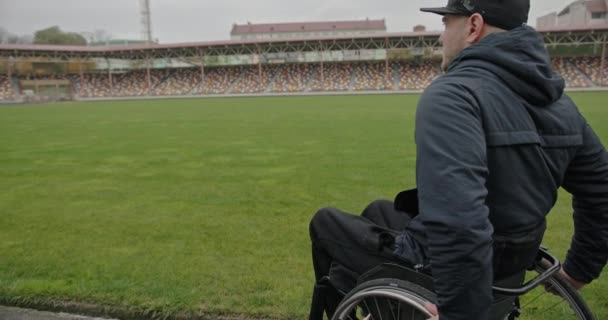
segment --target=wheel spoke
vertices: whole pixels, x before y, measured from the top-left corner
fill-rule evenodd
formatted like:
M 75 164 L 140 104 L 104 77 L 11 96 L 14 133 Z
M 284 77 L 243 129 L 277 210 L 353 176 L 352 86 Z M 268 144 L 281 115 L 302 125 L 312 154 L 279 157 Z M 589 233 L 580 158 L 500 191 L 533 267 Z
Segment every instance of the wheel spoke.
M 355 320 L 357 320 L 355 319 L 357 318 L 353 319 L 351 316 L 352 313 L 350 312 L 348 313 L 347 314 L 347 318 L 351 320 Z
M 554 308 L 563 301 L 557 301 L 557 302 L 546 308 L 541 311 L 541 313 L 544 313 Z
M 380 318 L 380 320 L 384 320 L 382 318 L 382 316 L 379 305 L 377 299 L 378 298 L 374 298 L 374 299 L 378 313 L 378 314 Z
M 390 300 L 387 300 L 387 304 L 393 318 L 391 318 L 395 320 L 399 318 L 396 318 L 395 315 L 393 305 Z M 398 301 L 397 300 L 397 305 L 401 304 Z
M 397 309 L 397 319 L 400 319 L 400 314 L 401 304 L 402 303 L 398 302 Z
M 373 319 L 372 315 L 371 310 L 368 305 L 365 298 L 364 300 L 363 298 L 363 301 L 365 305 L 366 310 L 365 310 L 368 314 L 366 318 L 366 320 Z
M 521 307 L 522 309 L 526 307 L 532 303 L 537 300 L 541 297 L 547 294 L 547 290 L 551 289 L 553 287 L 553 283 L 549 283 L 547 288 L 539 294 L 533 298 L 529 300 L 526 301 L 526 304 Z M 540 290 L 542 290 L 541 288 Z

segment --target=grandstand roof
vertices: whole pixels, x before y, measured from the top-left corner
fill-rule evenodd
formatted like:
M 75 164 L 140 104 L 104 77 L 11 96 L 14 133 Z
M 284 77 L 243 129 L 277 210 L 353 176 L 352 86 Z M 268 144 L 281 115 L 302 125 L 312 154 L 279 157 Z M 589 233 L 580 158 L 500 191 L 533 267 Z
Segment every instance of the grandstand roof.
M 250 23 L 242 25 L 234 24 L 230 35 L 243 35 L 248 34 L 271 33 L 304 32 L 335 31 L 358 30 L 386 30 L 386 24 L 384 19 L 380 20 L 373 20 L 365 19 L 367 20 L 345 21 L 311 22 L 282 23 L 264 24 L 254 24 Z
M 118 59 L 134 60 L 139 59 L 159 59 L 206 56 L 239 55 L 262 53 L 309 52 L 350 50 L 434 48 L 440 47 L 439 38 L 441 32 L 427 32 L 387 33 L 380 34 L 353 36 L 328 36 L 312 38 L 290 39 L 231 40 L 223 41 L 168 44 L 142 44 L 116 47 L 110 46 L 101 46 L 97 47 L 85 46 L 22 45 L 0 45 L 0 59 L 12 58 L 23 59 L 41 59 L 62 61 L 95 58 Z M 573 45 L 606 43 L 608 39 L 608 24 L 587 26 L 563 28 L 551 28 L 539 30 L 543 35 L 547 44 L 554 45 Z
M 312 38 L 234 40 L 168 44 L 147 44 L 124 46 L 101 46 L 97 47 L 83 46 L 29 45 L 0 45 L 0 57 L 41 58 L 52 58 L 60 60 L 96 58 L 121 59 L 131 59 L 187 57 L 240 54 L 271 53 L 280 52 L 305 52 L 329 50 L 355 50 L 397 48 L 405 48 L 439 46 L 438 39 L 441 32 L 411 32 L 407 33 L 385 33 L 380 35 L 334 36 L 324 36 Z
M 537 30 L 541 33 L 556 32 L 568 33 L 579 32 L 588 32 L 592 33 L 599 32 L 608 32 L 608 24 L 595 24 L 591 25 L 567 26 L 562 26 L 548 27 Z

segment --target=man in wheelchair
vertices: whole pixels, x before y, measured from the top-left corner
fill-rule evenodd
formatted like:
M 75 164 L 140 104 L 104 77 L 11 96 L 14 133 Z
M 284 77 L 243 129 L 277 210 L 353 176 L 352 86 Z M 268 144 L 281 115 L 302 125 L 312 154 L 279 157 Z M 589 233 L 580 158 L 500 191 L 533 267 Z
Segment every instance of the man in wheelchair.
M 449 0 L 447 7 L 420 9 L 442 15 L 445 29 L 442 35 L 444 75 L 434 81 L 422 95 L 417 110 L 415 134 L 417 149 L 416 181 L 418 189 L 400 194 L 395 201 L 377 201 L 368 206 L 359 217 L 333 208 L 320 209 L 310 223 L 313 263 L 316 279 L 309 319 L 322 319 L 324 311 L 330 318 L 345 293 L 353 289 L 361 275 L 382 263 L 393 262 L 431 275 L 436 299 L 437 317 L 442 320 L 470 319 L 490 319 L 493 302 L 492 283 L 506 279 L 515 279 L 511 285 L 518 286 L 523 280 L 523 272 L 535 259 L 546 228 L 546 217 L 556 201 L 560 186 L 572 194 L 575 231 L 561 274 L 576 290 L 598 277 L 608 258 L 608 154 L 599 139 L 564 91 L 564 80 L 553 72 L 550 58 L 540 35 L 526 24 L 530 5 L 528 0 Z

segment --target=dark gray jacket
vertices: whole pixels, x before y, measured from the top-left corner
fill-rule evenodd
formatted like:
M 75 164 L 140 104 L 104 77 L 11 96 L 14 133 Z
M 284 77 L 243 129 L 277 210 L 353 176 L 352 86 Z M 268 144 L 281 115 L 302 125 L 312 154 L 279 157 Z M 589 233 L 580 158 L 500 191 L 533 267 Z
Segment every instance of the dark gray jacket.
M 420 214 L 413 219 L 405 234 L 398 238 L 398 248 L 403 252 L 413 245 L 430 263 L 435 283 L 441 320 L 470 319 L 487 319 L 489 307 L 492 301 L 491 285 L 493 280 L 493 245 L 498 241 L 508 243 L 529 242 L 544 235 L 545 217 L 555 204 L 559 188 L 563 187 L 573 195 L 575 234 L 563 268 L 574 278 L 587 283 L 598 277 L 608 258 L 608 154 L 573 102 L 563 93 L 564 80 L 552 72 L 551 62 L 540 35 L 532 28 L 525 26 L 508 32 L 493 34 L 463 51 L 451 64 L 446 74 L 434 81 L 420 99 L 416 118 L 417 180 Z

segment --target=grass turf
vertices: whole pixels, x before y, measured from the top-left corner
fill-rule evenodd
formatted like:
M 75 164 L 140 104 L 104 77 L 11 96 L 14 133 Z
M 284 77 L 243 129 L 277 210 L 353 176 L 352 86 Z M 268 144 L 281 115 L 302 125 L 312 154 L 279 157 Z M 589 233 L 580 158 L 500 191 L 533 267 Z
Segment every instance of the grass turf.
M 332 205 L 357 214 L 370 200 L 393 197 L 400 190 L 414 186 L 415 149 L 413 142 L 413 125 L 417 96 L 385 96 L 307 97 L 106 102 L 0 107 L 0 299 L 6 301 L 72 301 L 112 306 L 119 309 L 154 310 L 167 314 L 185 312 L 292 318 L 306 317 L 313 277 L 308 236 L 308 221 L 319 207 Z M 545 243 L 562 258 L 573 230 L 568 195 L 563 193 L 551 216 Z M 608 143 L 606 93 L 572 94 L 604 142 Z M 582 292 L 600 319 L 608 318 L 608 277 L 604 276 Z

